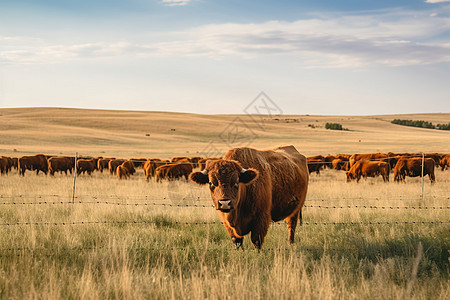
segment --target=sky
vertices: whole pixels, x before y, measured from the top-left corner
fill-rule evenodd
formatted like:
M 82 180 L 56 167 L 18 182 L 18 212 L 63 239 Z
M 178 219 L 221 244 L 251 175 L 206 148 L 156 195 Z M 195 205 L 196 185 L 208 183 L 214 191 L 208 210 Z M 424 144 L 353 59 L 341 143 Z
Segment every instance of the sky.
M 186 112 L 208 114 L 240 114 L 263 91 L 283 114 L 362 115 L 413 113 L 450 113 L 450 0 L 321 0 L 307 1 L 167 0 L 0 0 L 0 107 L 64 107 Z

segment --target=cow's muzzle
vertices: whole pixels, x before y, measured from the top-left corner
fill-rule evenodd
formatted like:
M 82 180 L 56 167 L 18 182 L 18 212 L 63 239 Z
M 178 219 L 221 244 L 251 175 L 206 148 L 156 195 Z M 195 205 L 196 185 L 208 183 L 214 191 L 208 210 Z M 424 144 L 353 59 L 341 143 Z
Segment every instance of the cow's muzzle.
M 233 208 L 232 201 L 227 199 L 225 200 L 219 200 L 218 203 L 218 210 L 222 211 L 223 212 L 228 212 L 232 210 Z

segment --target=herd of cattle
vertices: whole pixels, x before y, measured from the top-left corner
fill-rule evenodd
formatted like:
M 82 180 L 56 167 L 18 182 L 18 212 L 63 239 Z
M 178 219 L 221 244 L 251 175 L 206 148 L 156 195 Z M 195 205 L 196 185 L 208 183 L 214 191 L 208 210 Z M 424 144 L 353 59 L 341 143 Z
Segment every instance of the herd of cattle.
M 203 170 L 207 160 L 214 160 L 219 158 L 188 157 L 182 156 L 166 160 L 155 158 L 140 158 L 124 159 L 97 157 L 81 157 L 53 156 L 39 154 L 31 156 L 13 157 L 0 156 L 0 168 L 1 174 L 6 174 L 14 169 L 18 170 L 19 174 L 23 176 L 27 170 L 39 172 L 53 176 L 57 172 L 68 174 L 72 174 L 76 163 L 76 175 L 85 174 L 91 175 L 95 171 L 101 172 L 106 171 L 120 179 L 125 179 L 136 173 L 136 168 L 142 168 L 147 181 L 153 178 L 158 182 L 162 180 L 188 179 L 189 174 L 196 168 Z M 423 176 L 428 175 L 431 182 L 435 181 L 434 169 L 439 166 L 445 171 L 450 165 L 450 154 L 430 153 L 424 154 L 424 165 L 422 169 L 422 153 L 394 153 L 347 154 L 330 155 L 326 156 L 319 155 L 307 157 L 308 169 L 309 173 L 315 172 L 319 175 L 321 170 L 326 168 L 345 171 L 348 182 L 354 180 L 359 182 L 361 178 L 381 176 L 385 182 L 389 181 L 389 176 L 392 171 L 396 182 L 404 181 L 406 176 L 413 177 L 421 176 L 423 170 Z
M 355 180 L 358 182 L 363 177 L 372 177 L 381 176 L 384 182 L 388 182 L 391 171 L 393 171 L 394 177 L 394 181 L 398 182 L 405 181 L 405 177 L 428 176 L 431 182 L 435 182 L 435 175 L 434 171 L 436 167 L 440 167 L 445 171 L 450 165 L 450 154 L 432 153 L 395 153 L 390 152 L 386 153 L 379 153 L 357 154 L 348 155 L 344 154 L 324 156 L 319 155 L 307 158 L 309 171 L 319 173 L 322 168 L 331 168 L 337 170 L 342 170 L 346 172 L 347 181 Z

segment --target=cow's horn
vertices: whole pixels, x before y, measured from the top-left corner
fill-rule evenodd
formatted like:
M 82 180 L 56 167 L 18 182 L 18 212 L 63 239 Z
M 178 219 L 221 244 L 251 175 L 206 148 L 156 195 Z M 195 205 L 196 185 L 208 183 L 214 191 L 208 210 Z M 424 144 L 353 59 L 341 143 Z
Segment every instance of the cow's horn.
M 205 169 L 206 170 L 202 170 L 201 172 L 203 175 L 207 175 L 208 173 L 209 172 Z
M 241 173 L 245 173 L 247 170 L 248 169 L 242 168 Z

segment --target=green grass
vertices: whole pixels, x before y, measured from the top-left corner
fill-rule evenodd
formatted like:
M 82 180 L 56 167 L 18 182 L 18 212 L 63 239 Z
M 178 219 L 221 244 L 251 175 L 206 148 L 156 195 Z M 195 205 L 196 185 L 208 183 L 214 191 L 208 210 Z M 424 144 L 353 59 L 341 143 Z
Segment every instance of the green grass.
M 449 253 L 450 245 L 449 224 L 412 224 L 416 221 L 431 222 L 450 220 L 449 209 L 406 209 L 402 207 L 420 207 L 420 181 L 416 179 L 407 180 L 407 184 L 383 183 L 379 178 L 369 178 L 358 183 L 345 183 L 345 174 L 334 171 L 324 171 L 321 176 L 312 175 L 306 204 L 317 206 L 352 206 L 348 208 L 334 208 L 304 207 L 304 226 L 298 227 L 295 245 L 288 244 L 286 225 L 281 222 L 271 226 L 261 252 L 254 250 L 247 236 L 244 242 L 244 250 L 236 250 L 221 224 L 208 224 L 220 221 L 211 204 L 207 190 L 188 183 L 164 183 L 146 182 L 140 170 L 138 175 L 127 181 L 120 181 L 108 174 L 95 174 L 91 177 L 81 176 L 77 182 L 77 200 L 85 203 L 32 205 L 26 204 L 0 204 L 0 223 L 31 222 L 71 222 L 88 221 L 100 223 L 85 225 L 0 225 L 0 298 L 9 299 L 37 298 L 42 299 L 204 299 L 243 298 L 320 299 L 448 299 L 450 295 Z M 15 174 L 0 177 L 0 203 L 15 202 L 70 201 L 73 178 L 69 176 L 44 177 L 29 173 L 22 179 Z M 428 207 L 448 207 L 450 183 L 448 172 L 436 171 L 437 181 L 435 185 L 425 184 L 426 203 L 421 204 Z M 346 224 L 350 222 L 388 222 L 393 224 L 374 225 Z M 403 208 L 375 209 L 354 208 L 361 205 Z M 313 222 L 344 222 L 344 225 L 312 225 Z M 96 201 L 125 204 L 148 204 L 135 206 L 91 203 Z M 183 199 L 187 195 L 195 195 L 199 200 Z M 418 255 L 419 243 L 423 248 L 423 256 Z M 37 195 L 59 195 L 41 198 Z M 208 207 L 193 207 L 189 205 L 204 205 Z M 412 271 L 418 262 L 417 272 Z

